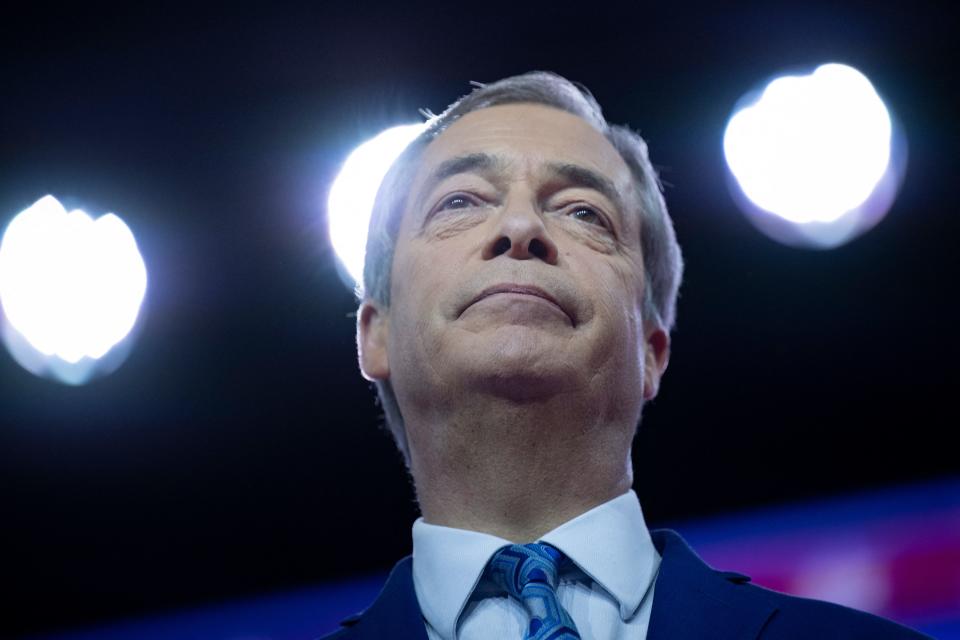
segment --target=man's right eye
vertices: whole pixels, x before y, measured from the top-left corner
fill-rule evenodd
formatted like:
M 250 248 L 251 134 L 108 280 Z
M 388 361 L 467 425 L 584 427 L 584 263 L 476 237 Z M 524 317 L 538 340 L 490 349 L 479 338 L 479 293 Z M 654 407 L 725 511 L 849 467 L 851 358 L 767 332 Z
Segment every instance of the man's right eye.
M 454 194 L 442 200 L 436 210 L 457 209 L 468 208 L 476 204 L 472 198 L 463 194 Z

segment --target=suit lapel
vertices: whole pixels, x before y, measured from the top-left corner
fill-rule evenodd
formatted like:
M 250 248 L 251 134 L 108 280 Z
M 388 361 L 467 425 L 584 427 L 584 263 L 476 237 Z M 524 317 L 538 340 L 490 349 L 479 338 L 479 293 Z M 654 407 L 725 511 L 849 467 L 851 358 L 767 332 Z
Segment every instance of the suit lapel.
M 707 640 L 755 640 L 768 620 L 777 608 L 754 590 L 749 591 L 737 585 L 750 579 L 740 574 L 719 572 L 706 565 L 676 532 L 664 529 L 651 531 L 652 539 L 662 558 L 654 593 L 653 605 L 647 640 L 672 640 L 692 638 Z
M 372 605 L 361 613 L 350 617 L 340 623 L 347 629 L 341 630 L 342 638 L 353 640 L 370 640 L 388 638 L 392 640 L 428 640 L 426 629 L 415 591 L 412 576 L 412 556 L 407 556 L 395 565 L 379 595 Z

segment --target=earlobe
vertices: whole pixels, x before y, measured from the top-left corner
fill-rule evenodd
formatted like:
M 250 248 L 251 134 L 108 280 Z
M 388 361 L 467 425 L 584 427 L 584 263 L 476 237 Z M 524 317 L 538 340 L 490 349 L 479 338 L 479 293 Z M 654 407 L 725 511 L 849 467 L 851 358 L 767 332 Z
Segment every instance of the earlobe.
M 387 351 L 389 327 L 387 309 L 370 300 L 365 300 L 358 309 L 357 339 L 359 363 L 363 376 L 370 381 L 383 381 L 389 379 L 388 349 Z
M 670 353 L 670 338 L 666 331 L 659 327 L 655 327 L 646 335 L 643 399 L 647 401 L 652 400 L 657 395 L 661 378 L 668 366 Z

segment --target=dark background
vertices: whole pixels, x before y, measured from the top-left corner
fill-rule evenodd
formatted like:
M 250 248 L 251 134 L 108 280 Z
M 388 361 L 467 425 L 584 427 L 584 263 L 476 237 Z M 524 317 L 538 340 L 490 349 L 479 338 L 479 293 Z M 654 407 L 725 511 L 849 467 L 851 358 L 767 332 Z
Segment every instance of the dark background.
M 72 626 L 311 585 L 357 573 L 384 571 L 410 549 L 410 526 L 417 513 L 401 461 L 379 425 L 372 394 L 355 369 L 352 293 L 340 282 L 325 232 L 325 198 L 339 165 L 353 146 L 390 125 L 414 121 L 421 106 L 437 111 L 468 90 L 468 80 L 489 81 L 531 69 L 551 69 L 591 87 L 612 122 L 629 123 L 645 135 L 663 178 L 687 264 L 671 365 L 659 398 L 647 408 L 635 449 L 636 485 L 650 525 L 960 473 L 954 436 L 957 356 L 956 69 L 951 59 L 958 26 L 945 11 L 921 4 L 769 3 L 737 6 L 574 4 L 349 4 L 342 9 L 287 7 L 54 8 L 34 4 L 29 14 L 6 11 L 0 21 L 0 226 L 47 192 L 94 215 L 114 210 L 132 226 L 149 269 L 149 287 L 137 345 L 122 369 L 83 388 L 71 388 L 33 377 L 0 352 L 0 521 L 4 602 L 0 636 Z M 723 126 L 739 96 L 773 73 L 829 61 L 851 63 L 869 76 L 906 129 L 910 157 L 903 189 L 886 221 L 849 245 L 827 252 L 790 249 L 762 237 L 738 212 L 728 191 L 721 147 Z

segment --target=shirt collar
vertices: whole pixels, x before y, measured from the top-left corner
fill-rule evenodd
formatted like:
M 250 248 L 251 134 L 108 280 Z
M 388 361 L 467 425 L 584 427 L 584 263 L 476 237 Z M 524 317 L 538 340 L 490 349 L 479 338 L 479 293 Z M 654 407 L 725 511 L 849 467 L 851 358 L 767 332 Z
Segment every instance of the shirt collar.
M 592 509 L 563 524 L 541 537 L 539 541 L 550 543 L 561 550 L 579 566 L 581 570 L 609 592 L 619 602 L 621 619 L 627 620 L 634 615 L 655 576 L 660 560 L 645 523 L 639 501 L 634 491 L 630 491 Z M 416 594 L 424 616 L 433 628 L 444 638 L 454 638 L 459 616 L 480 579 L 487 563 L 496 551 L 513 543 L 508 540 L 484 533 L 429 524 L 420 517 L 413 524 L 413 575 Z
M 413 576 L 416 595 L 424 616 L 431 626 L 444 638 L 455 638 L 456 626 L 460 613 L 477 584 L 488 561 L 497 550 L 513 543 L 499 537 L 479 532 L 429 524 L 420 517 L 413 524 Z
M 635 614 L 655 577 L 660 560 L 645 523 L 638 496 L 631 490 L 625 494 L 593 509 L 563 524 L 543 536 L 540 540 L 559 548 L 587 574 L 613 596 L 619 604 L 621 620 L 627 620 Z

